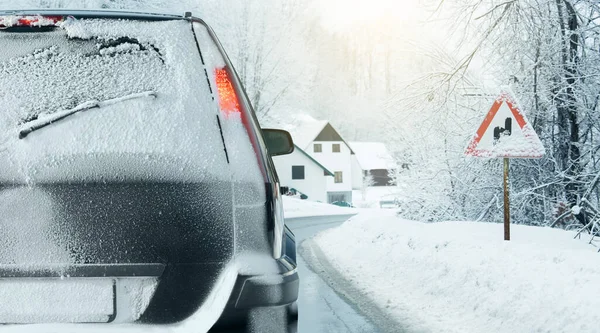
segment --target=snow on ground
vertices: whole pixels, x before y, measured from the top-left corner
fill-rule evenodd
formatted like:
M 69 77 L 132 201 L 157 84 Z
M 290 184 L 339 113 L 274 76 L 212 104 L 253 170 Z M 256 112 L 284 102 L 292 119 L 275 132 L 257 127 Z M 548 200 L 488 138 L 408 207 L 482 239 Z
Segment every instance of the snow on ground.
M 402 328 L 414 332 L 600 332 L 600 255 L 595 248 L 583 241 L 573 239 L 574 233 L 556 229 L 512 225 L 512 242 L 503 241 L 503 224 L 464 222 L 423 223 L 399 219 L 390 212 L 383 211 L 378 214 L 361 214 L 337 228 L 326 231 L 316 236 L 315 241 L 336 268 L 385 311 L 398 320 Z
M 335 206 L 336 205 L 315 202 L 297 199 L 289 196 L 284 196 L 283 198 L 284 214 L 285 218 L 307 217 L 312 216 L 339 215 L 356 214 L 357 210 L 352 208 Z
M 398 198 L 402 197 L 401 193 L 398 187 L 392 186 L 372 186 L 362 190 L 354 190 L 352 198 L 353 198 L 353 205 L 357 207 L 364 208 L 380 208 L 380 204 L 382 200 L 392 202 Z

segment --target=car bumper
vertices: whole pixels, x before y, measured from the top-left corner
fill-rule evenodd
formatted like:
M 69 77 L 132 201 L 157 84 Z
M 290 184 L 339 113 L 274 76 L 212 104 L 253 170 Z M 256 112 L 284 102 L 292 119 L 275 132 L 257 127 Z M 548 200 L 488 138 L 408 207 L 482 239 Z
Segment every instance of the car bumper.
M 227 307 L 238 309 L 246 309 L 258 307 L 262 307 L 279 306 L 293 303 L 297 300 L 299 289 L 299 276 L 295 270 L 285 275 L 245 276 L 241 276 L 237 282 Z
M 95 324 L 41 324 L 7 325 L 2 326 L 2 332 L 29 332 L 33 331 L 43 333 L 100 333 L 117 331 L 131 333 L 153 332 L 168 333 L 188 332 L 191 328 L 195 332 L 207 331 L 215 325 L 230 324 L 244 320 L 248 310 L 252 308 L 280 306 L 291 304 L 297 300 L 299 288 L 299 279 L 296 269 L 264 275 L 240 275 L 239 265 L 232 263 L 225 267 L 215 280 L 209 293 L 204 299 L 203 303 L 190 315 L 184 319 L 174 323 L 154 323 L 144 314 L 141 321 L 130 323 L 123 323 L 119 319 L 119 313 L 111 323 Z M 130 271 L 131 267 L 108 268 L 114 270 L 109 272 L 99 267 L 93 267 L 92 270 L 100 275 L 122 275 L 114 279 L 131 279 Z M 159 265 L 139 267 L 146 271 L 146 275 L 161 275 L 163 268 Z M 12 276 L 6 270 L 3 278 L 20 278 L 19 273 L 14 270 Z M 89 278 L 90 272 L 86 270 L 85 274 L 79 274 L 69 275 L 75 278 Z M 82 273 L 82 268 L 78 268 L 74 270 Z

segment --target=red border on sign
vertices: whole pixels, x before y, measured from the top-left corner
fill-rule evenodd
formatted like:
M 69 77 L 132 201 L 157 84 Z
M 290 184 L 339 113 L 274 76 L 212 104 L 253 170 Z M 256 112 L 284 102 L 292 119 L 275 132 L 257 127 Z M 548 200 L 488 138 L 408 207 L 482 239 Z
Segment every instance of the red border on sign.
M 514 117 L 521 129 L 525 127 L 527 123 L 522 114 L 515 101 L 511 97 L 508 93 L 502 93 L 496 100 L 488 112 L 482 123 L 478 129 L 475 135 L 469 144 L 465 152 L 466 155 L 478 156 L 482 154 L 476 149 L 481 139 L 487 130 L 492 121 L 496 115 L 503 102 L 505 102 L 514 116 Z

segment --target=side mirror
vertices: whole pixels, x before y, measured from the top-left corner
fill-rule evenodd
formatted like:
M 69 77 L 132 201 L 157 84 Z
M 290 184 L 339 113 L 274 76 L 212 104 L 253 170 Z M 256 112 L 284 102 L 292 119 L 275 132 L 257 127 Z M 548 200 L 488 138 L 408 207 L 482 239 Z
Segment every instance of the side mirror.
M 275 156 L 291 154 L 294 150 L 294 146 L 293 141 L 291 135 L 287 131 L 276 129 L 263 129 L 262 131 L 264 136 L 266 145 L 269 153 L 271 156 Z

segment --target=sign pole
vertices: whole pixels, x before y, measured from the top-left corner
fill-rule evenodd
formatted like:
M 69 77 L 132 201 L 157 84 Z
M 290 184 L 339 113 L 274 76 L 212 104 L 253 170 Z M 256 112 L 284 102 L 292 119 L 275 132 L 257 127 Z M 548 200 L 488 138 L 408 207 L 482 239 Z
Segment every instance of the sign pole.
M 504 187 L 504 240 L 509 242 L 510 238 L 510 213 L 509 190 L 508 186 L 509 172 L 509 158 L 505 157 L 504 160 L 504 183 L 503 181 Z

